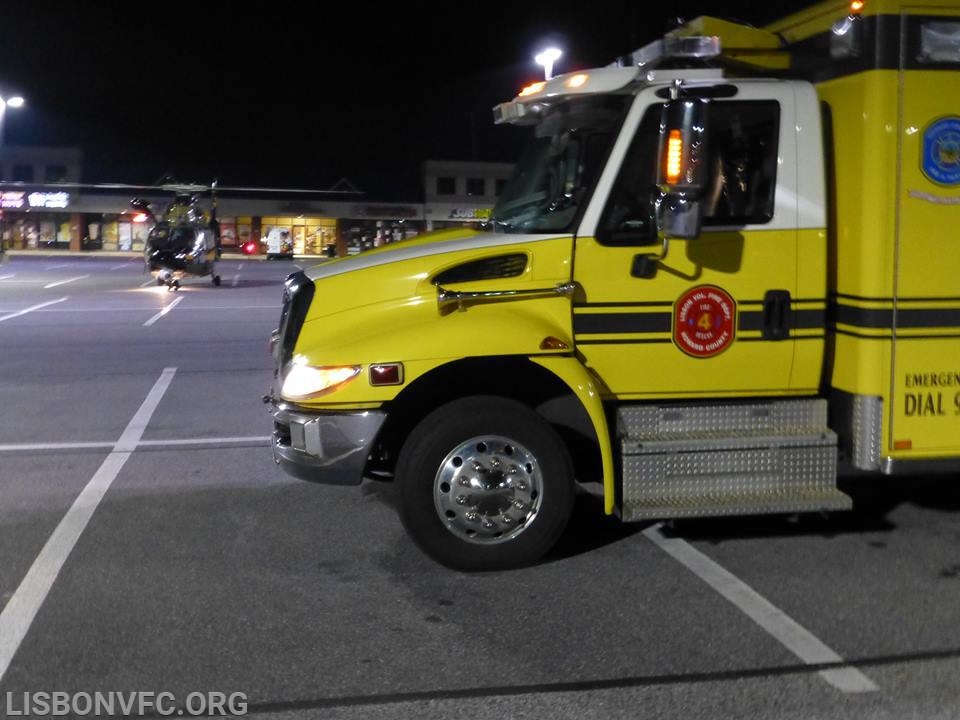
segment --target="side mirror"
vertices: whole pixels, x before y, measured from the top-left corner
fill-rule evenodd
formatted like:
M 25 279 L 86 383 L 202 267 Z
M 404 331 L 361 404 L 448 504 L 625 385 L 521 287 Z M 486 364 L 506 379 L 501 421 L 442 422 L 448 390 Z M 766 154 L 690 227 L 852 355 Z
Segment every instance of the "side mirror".
M 679 194 L 663 194 L 656 204 L 656 212 L 658 229 L 667 238 L 671 237 L 687 239 L 696 238 L 700 235 L 702 220 L 702 208 L 699 200 L 694 200 Z
M 661 191 L 661 197 L 657 204 L 658 229 L 665 237 L 694 238 L 700 235 L 702 210 L 699 200 L 711 183 L 711 173 L 707 141 L 709 124 L 708 101 L 701 98 L 671 99 L 664 105 L 661 116 L 657 177 L 657 183 Z

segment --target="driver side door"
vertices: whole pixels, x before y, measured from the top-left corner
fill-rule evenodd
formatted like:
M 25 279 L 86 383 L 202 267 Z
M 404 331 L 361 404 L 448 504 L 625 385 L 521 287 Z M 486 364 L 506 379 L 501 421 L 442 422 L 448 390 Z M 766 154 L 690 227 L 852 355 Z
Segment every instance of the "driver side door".
M 613 395 L 626 399 L 780 395 L 814 391 L 816 387 L 793 387 L 791 379 L 798 334 L 793 326 L 798 283 L 798 234 L 796 216 L 789 203 L 790 172 L 795 166 L 793 129 L 794 98 L 787 90 L 772 98 L 769 85 L 755 98 L 741 88 L 734 99 L 710 101 L 710 143 L 715 185 L 702 201 L 705 211 L 702 235 L 692 240 L 670 239 L 663 259 L 652 206 L 659 193 L 655 184 L 661 101 L 652 88 L 638 94 L 600 182 L 592 222 L 589 210 L 576 239 L 574 277 L 580 289 L 573 308 L 574 339 L 581 357 Z

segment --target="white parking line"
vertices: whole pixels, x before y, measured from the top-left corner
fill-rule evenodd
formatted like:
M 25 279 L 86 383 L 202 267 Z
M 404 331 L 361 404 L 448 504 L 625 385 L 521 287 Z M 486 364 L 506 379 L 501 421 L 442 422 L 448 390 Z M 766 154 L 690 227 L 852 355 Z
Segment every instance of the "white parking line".
M 49 266 L 44 270 L 48 271 L 72 266 L 74 263 L 63 263 Z
M 125 268 L 130 266 L 130 262 L 128 260 L 128 262 L 110 267 L 109 270 L 116 270 Z
M 148 440 L 140 440 L 136 443 L 136 447 L 176 447 L 215 444 L 255 444 L 266 443 L 271 440 L 271 436 L 245 436 Z M 112 448 L 115 443 L 111 442 L 64 442 L 62 443 L 20 443 L 0 444 L 0 452 L 12 452 L 95 449 Z
M 177 368 L 165 368 L 103 463 L 75 500 L 46 543 L 0 614 L 0 682 L 4 675 L 65 562 L 100 502 L 130 456 L 173 378 Z
M 240 270 L 243 268 L 244 264 L 242 262 L 238 264 L 237 269 Z
M 235 288 L 238 284 L 240 276 L 239 272 L 237 275 L 235 275 L 231 284 Z
M 729 601 L 805 663 L 811 665 L 844 663 L 843 658 L 745 583 L 682 539 L 664 537 L 659 524 L 646 529 L 643 534 L 649 539 L 699 577 Z M 851 665 L 820 670 L 821 677 L 836 688 L 847 693 L 860 693 L 876 691 L 878 687 L 865 675 Z
M 0 280 L 10 279 L 11 278 L 15 277 L 15 273 L 11 274 L 9 274 L 1 276 L 0 275 Z
M 134 304 L 121 306 L 116 304 L 106 305 L 81 305 L 50 309 L 49 313 L 126 313 L 141 312 L 154 307 L 132 305 Z M 271 305 L 227 306 L 201 306 L 191 307 L 191 313 L 198 313 L 208 311 L 237 311 L 260 310 L 280 311 L 280 303 Z M 0 309 L 0 313 L 13 311 Z
M 244 306 L 240 305 L 222 306 L 215 306 L 217 305 L 191 307 L 191 312 L 216 311 L 233 310 L 271 310 L 279 311 L 281 307 L 280 301 L 274 304 L 264 305 L 250 305 Z
M 23 310 L 1 317 L 0 318 L 0 323 L 21 316 L 39 309 L 65 301 L 69 298 L 67 297 L 63 297 L 59 299 L 50 301 L 29 307 Z
M 249 436 L 247 437 L 198 438 L 175 439 L 163 440 L 143 440 L 138 443 L 138 447 L 175 447 L 196 445 L 217 444 L 256 444 L 270 442 L 272 436 Z
M 162 317 L 168 313 L 178 304 L 184 299 L 181 295 L 167 305 L 159 312 L 144 323 L 143 326 L 147 327 L 153 324 Z
M 143 288 L 149 285 L 156 284 L 156 280 L 154 279 L 150 279 L 141 284 L 139 287 Z
M 83 275 L 51 283 L 44 286 L 43 285 L 44 289 L 48 289 L 69 283 L 88 278 L 91 276 L 89 275 Z
M 14 444 L 0 444 L 0 452 L 33 451 L 41 451 L 71 449 L 88 449 L 111 448 L 115 444 L 112 442 L 74 442 L 70 443 L 36 443 Z

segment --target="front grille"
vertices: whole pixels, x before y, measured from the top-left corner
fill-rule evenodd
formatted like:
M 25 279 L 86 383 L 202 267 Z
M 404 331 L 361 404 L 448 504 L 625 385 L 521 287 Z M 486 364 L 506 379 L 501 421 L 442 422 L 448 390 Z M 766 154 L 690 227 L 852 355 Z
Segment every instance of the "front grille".
M 275 421 L 274 426 L 275 438 L 275 442 L 282 447 L 291 447 L 291 437 L 289 425 L 280 423 Z
M 281 368 L 292 359 L 294 347 L 306 317 L 315 292 L 314 284 L 303 271 L 291 274 L 285 281 L 283 295 L 283 305 L 281 313 L 279 328 L 279 336 L 280 350 L 279 359 Z

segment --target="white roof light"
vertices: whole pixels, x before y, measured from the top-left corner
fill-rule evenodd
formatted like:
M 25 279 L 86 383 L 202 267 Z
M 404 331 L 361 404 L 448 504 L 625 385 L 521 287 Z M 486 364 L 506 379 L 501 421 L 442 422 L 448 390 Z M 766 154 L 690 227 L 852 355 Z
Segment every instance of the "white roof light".
M 545 71 L 545 80 L 550 80 L 552 77 L 553 64 L 562 56 L 562 51 L 555 47 L 550 47 L 542 51 L 535 56 L 535 61 L 544 67 Z

